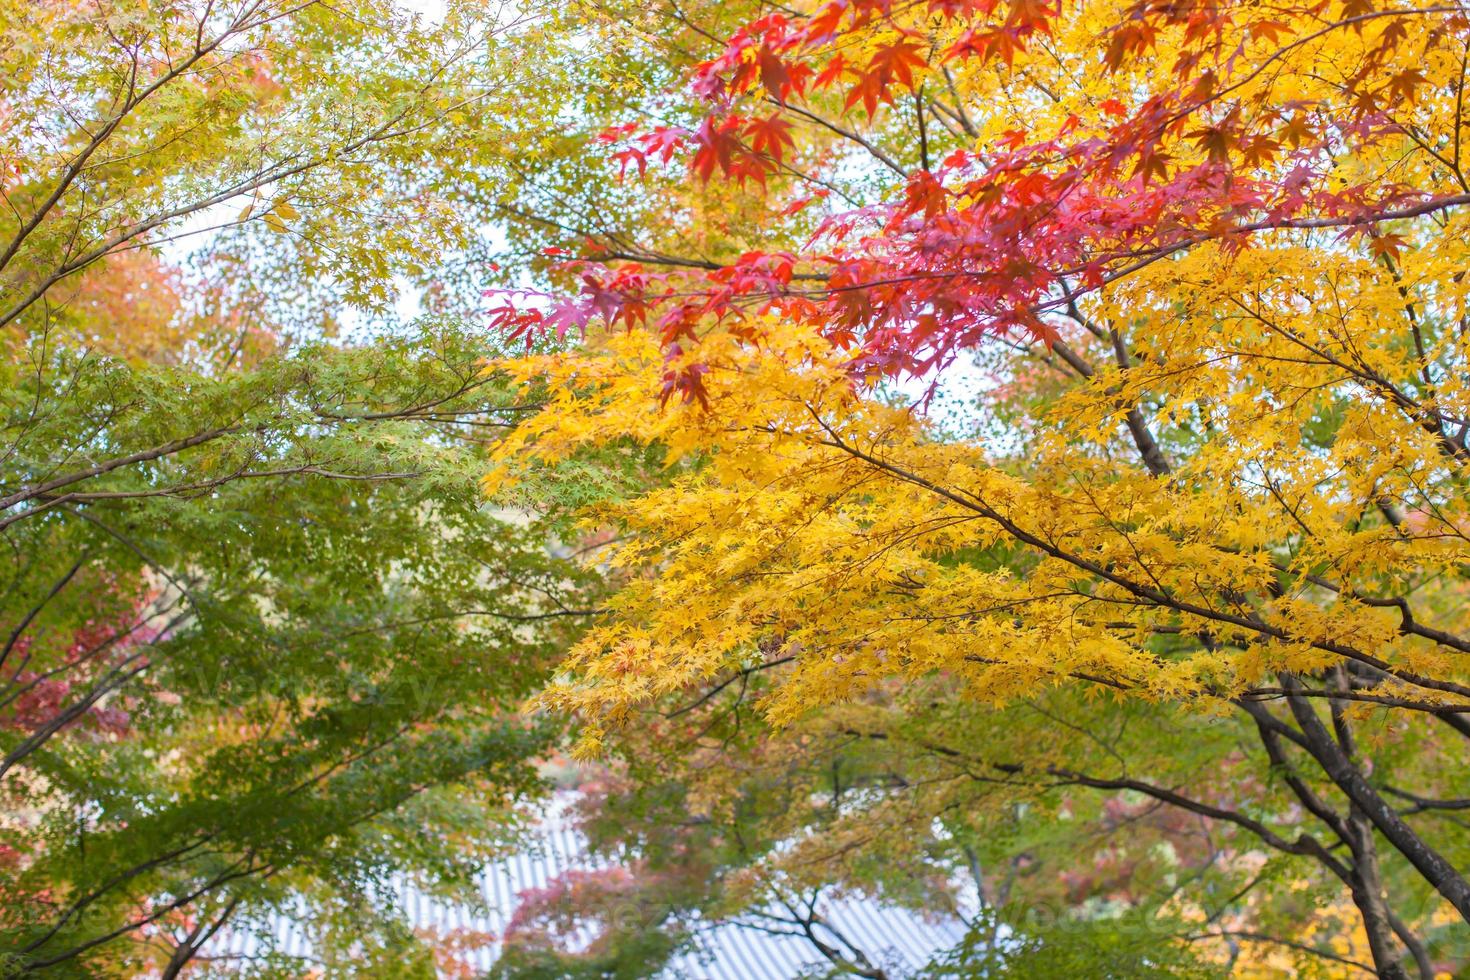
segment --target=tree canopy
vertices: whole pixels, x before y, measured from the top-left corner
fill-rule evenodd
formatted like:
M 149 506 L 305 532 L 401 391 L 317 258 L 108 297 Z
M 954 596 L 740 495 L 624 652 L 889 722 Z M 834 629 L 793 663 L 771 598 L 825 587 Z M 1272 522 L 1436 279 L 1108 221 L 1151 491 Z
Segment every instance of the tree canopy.
M 536 764 L 556 753 L 558 725 L 520 713 L 598 590 L 594 578 L 567 561 L 556 522 L 489 508 L 478 491 L 488 446 L 526 410 L 506 381 L 481 372 L 505 348 L 464 313 L 491 272 L 479 261 L 517 148 L 504 133 L 541 136 L 498 114 L 536 78 L 515 45 L 536 43 L 529 17 L 463 3 L 431 22 L 388 3 L 206 3 L 14 3 L 5 9 L 0 43 L 3 213 L 0 217 L 0 551 L 0 793 L 0 972 L 8 975 L 175 976 L 205 968 L 293 976 L 305 969 L 261 923 L 286 913 L 310 936 L 316 969 L 427 976 L 453 952 L 415 933 L 393 902 L 401 882 L 460 902 L 479 899 L 474 874 L 517 837 L 524 805 L 544 788 Z M 255 932 L 255 958 L 242 963 L 200 957 L 229 930 Z M 430 291 L 426 314 L 409 324 L 393 319 L 399 293 Z
M 1222 961 L 1238 960 L 1241 938 L 1293 955 L 1350 958 L 1385 976 L 1430 975 L 1464 953 L 1467 843 L 1456 820 L 1467 707 L 1463 610 L 1465 418 L 1464 180 L 1459 161 L 1466 21 L 1460 8 L 1091 3 L 1070 7 L 1023 3 L 830 4 L 759 16 L 715 42 L 689 79 L 693 125 L 613 128 L 605 135 L 626 180 L 733 183 L 767 202 L 766 226 L 725 250 L 613 256 L 596 242 L 567 264 L 570 290 L 534 303 L 511 296 L 493 315 L 517 336 L 594 329 L 585 349 L 524 359 L 513 369 L 553 390 L 547 406 L 499 448 L 490 493 L 517 500 L 517 481 L 619 440 L 664 450 L 664 481 L 588 511 L 588 521 L 618 531 L 601 560 L 621 574 L 621 588 L 541 702 L 584 719 L 582 748 L 642 757 L 667 732 L 647 711 L 741 714 L 751 694 L 773 741 L 743 748 L 694 729 L 685 736 L 715 755 L 679 778 L 722 786 L 729 753 L 880 741 L 892 770 L 822 820 L 807 815 L 797 847 L 755 859 L 765 868 L 827 866 L 862 883 L 858 853 L 918 846 L 938 819 L 955 850 L 1014 819 L 1022 840 L 986 842 L 988 882 L 1010 861 L 1035 858 L 1037 824 L 1070 861 L 1098 850 L 1096 808 L 1131 799 L 1183 811 L 1210 843 L 1203 853 L 1173 856 L 1172 911 L 1195 925 L 1178 933 Z M 986 381 L 968 426 L 922 409 L 973 356 Z M 1113 861 L 1146 864 L 1136 841 L 1109 841 Z
M 1470 22 L 1463 7 L 1328 0 L 1270 5 L 1147 0 L 812 0 L 794 5 L 600 0 L 544 8 L 455 0 L 429 16 L 384 0 L 92 0 L 0 4 L 0 533 L 10 561 L 0 568 L 0 962 L 7 973 L 92 976 L 449 974 L 457 942 L 504 942 L 498 976 L 650 976 L 710 920 L 803 937 L 836 975 L 891 976 L 874 950 L 821 915 L 827 897 L 854 893 L 969 920 L 967 940 L 928 966 L 937 976 L 1450 976 L 1470 965 L 1467 612 L 1470 329 L 1463 122 Z M 512 845 L 532 800 L 563 770 L 578 784 L 580 829 L 608 862 L 527 893 L 506 937 L 415 936 L 391 897 L 399 881 L 473 905 L 475 870 Z M 292 916 L 312 935 L 310 964 L 271 947 L 249 963 L 211 959 L 212 941 Z

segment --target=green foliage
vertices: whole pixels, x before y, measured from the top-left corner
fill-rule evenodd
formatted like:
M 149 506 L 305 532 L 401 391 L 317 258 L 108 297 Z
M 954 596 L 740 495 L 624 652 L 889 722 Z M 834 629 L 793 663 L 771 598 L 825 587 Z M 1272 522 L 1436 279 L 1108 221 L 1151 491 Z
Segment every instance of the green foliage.
M 1154 909 L 1131 909 L 1118 916 L 1064 918 L 1019 936 L 1001 923 L 1028 918 L 1020 908 L 991 912 L 967 934 L 962 944 L 933 961 L 921 975 L 932 980 L 987 977 L 1008 980 L 1051 980 L 1058 977 L 1085 977 L 1097 980 L 1212 980 L 1228 975 L 1219 966 L 1203 963 L 1179 937 L 1188 933 L 1187 925 L 1158 915 Z
M 8 597 L 3 633 L 20 637 L 0 672 L 7 822 L 2 830 L 0 944 L 33 966 L 56 959 L 83 973 L 148 962 L 153 950 L 100 939 L 166 926 L 169 936 L 199 938 L 192 925 L 282 908 L 314 928 L 328 962 L 366 940 L 375 920 L 359 911 L 382 900 L 395 873 L 416 876 L 422 888 L 471 900 L 471 872 L 515 834 L 510 809 L 539 786 L 533 762 L 552 748 L 556 727 L 519 719 L 516 708 L 538 685 L 594 592 L 591 576 L 554 557 L 550 526 L 487 508 L 477 491 L 484 443 L 515 414 L 509 392 L 479 369 L 490 348 L 477 332 L 430 320 L 416 336 L 350 349 L 313 345 L 222 376 L 35 345 L 0 384 L 4 545 L 14 557 L 0 584 Z M 351 909 L 352 941 L 333 946 L 333 908 Z M 384 950 L 423 948 L 382 917 Z
M 161 0 L 0 2 L 0 193 L 0 518 L 0 714 L 0 947 L 10 970 L 49 967 L 69 975 L 176 974 L 221 923 L 256 924 L 275 909 L 305 922 L 324 970 L 424 976 L 433 958 L 392 906 L 390 884 L 408 875 L 419 889 L 473 903 L 472 872 L 519 832 L 516 803 L 541 789 L 535 766 L 558 739 L 557 725 L 519 713 L 598 596 L 595 576 L 560 559 L 567 525 L 555 499 L 540 518 L 487 507 L 478 488 L 486 450 L 525 410 L 483 363 L 505 352 L 464 316 L 478 308 L 511 189 L 566 143 L 567 114 L 585 85 L 577 18 L 454 0 L 434 19 L 387 0 Z M 302 965 L 266 947 L 251 971 L 299 976 Z M 395 322 L 407 293 L 434 313 L 411 327 Z M 347 325 L 363 326 L 349 347 L 333 339 Z
M 257 335 L 320 336 L 364 320 L 391 322 L 405 293 L 441 312 L 472 313 L 507 246 L 497 219 L 565 221 L 573 209 L 598 208 L 607 198 L 587 191 L 592 164 L 579 161 L 587 117 L 611 112 L 630 93 L 609 81 L 651 70 L 646 56 L 635 66 L 616 56 L 591 64 L 584 14 L 450 0 L 439 18 L 426 17 L 393 0 L 353 0 L 330 4 L 269 0 L 68 3 L 63 0 L 0 1 L 0 183 L 9 204 L 0 217 L 0 325 L 34 332 L 63 326 L 90 344 L 134 350 L 129 335 L 149 333 L 148 352 L 176 355 L 186 337 L 165 331 L 185 321 L 202 347 L 223 360 L 242 333 L 254 344 Z M 157 248 L 190 261 L 150 287 L 142 282 L 140 251 Z M 103 312 L 93 308 L 98 278 L 124 279 Z
M 657 974 L 679 946 L 670 933 L 649 929 L 623 935 L 606 949 L 584 954 L 566 953 L 544 947 L 520 945 L 509 946 L 487 975 L 487 980 L 640 980 Z

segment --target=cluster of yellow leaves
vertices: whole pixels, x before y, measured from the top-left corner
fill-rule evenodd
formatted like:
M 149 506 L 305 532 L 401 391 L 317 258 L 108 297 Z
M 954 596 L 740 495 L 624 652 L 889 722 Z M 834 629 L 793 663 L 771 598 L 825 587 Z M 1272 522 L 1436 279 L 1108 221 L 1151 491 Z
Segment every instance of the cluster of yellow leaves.
M 812 707 L 853 700 L 884 679 L 952 675 L 973 698 L 996 704 L 1068 681 L 1105 693 L 1216 708 L 1264 683 L 1273 670 L 1313 672 L 1347 658 L 1366 658 L 1402 675 L 1456 679 L 1458 654 L 1422 637 L 1400 637 L 1400 611 L 1373 601 L 1406 593 L 1445 630 L 1462 625 L 1454 588 L 1435 581 L 1467 558 L 1470 515 L 1458 490 L 1460 467 L 1430 430 L 1371 380 L 1400 378 L 1415 364 L 1396 280 L 1428 280 L 1457 260 L 1460 236 L 1448 234 L 1393 273 L 1353 252 L 1286 240 L 1229 257 L 1205 248 L 1115 288 L 1092 315 L 1131 328 L 1130 366 L 1102 368 L 1103 340 L 1076 339 L 1081 356 L 1099 356 L 1097 373 L 1040 413 L 1023 462 L 973 441 L 939 441 L 916 413 L 855 390 L 838 351 L 780 324 L 758 348 L 714 331 L 684 355 L 707 366 L 712 408 L 659 402 L 664 360 L 653 337 L 637 331 L 607 339 L 606 349 L 524 359 L 509 369 L 549 385 L 549 404 L 504 444 L 488 492 L 509 490 L 518 467 L 552 465 L 586 448 L 623 440 L 665 446 L 672 476 L 666 487 L 596 509 L 589 521 L 622 528 L 623 540 L 598 558 L 627 576 L 610 615 L 581 641 L 542 703 L 592 720 L 588 746 L 636 707 L 732 668 L 791 662 L 763 708 L 775 723 L 789 723 Z M 1126 405 L 1156 403 L 1151 421 L 1175 456 L 1171 473 L 1157 477 L 1140 465 L 1120 423 Z M 1468 400 L 1463 375 L 1437 384 L 1435 410 L 1454 417 Z M 1435 356 L 1464 364 L 1463 337 L 1442 330 Z M 1387 675 L 1384 697 L 1410 685 Z M 1415 688 L 1414 698 L 1454 699 Z
M 942 438 L 918 414 L 853 385 L 841 352 L 789 324 L 771 323 L 757 346 L 714 328 L 681 356 L 706 367 L 711 407 L 663 402 L 664 357 L 654 338 L 640 331 L 609 337 L 595 348 L 498 365 L 548 389 L 547 405 L 501 445 L 487 492 L 509 494 L 524 468 L 544 470 L 585 450 L 628 443 L 666 448 L 668 484 L 587 514 L 590 526 L 619 528 L 619 543 L 596 556 L 626 581 L 607 616 L 580 642 L 542 703 L 586 718 L 586 747 L 640 706 L 733 669 L 784 664 L 764 711 L 783 724 L 816 707 L 855 700 L 884 681 L 947 675 L 977 700 L 999 704 L 1066 682 L 1100 694 L 1220 710 L 1236 698 L 1273 696 L 1276 672 L 1312 674 L 1347 660 L 1380 678 L 1363 703 L 1461 704 L 1470 679 L 1461 570 L 1470 551 L 1465 483 L 1470 406 L 1466 215 L 1449 212 L 1354 231 L 1297 229 L 1181 251 L 1109 286 L 1061 329 L 1066 351 L 1032 349 L 1007 368 L 1012 376 L 1055 369 L 1061 380 L 1043 405 L 1021 405 L 1025 422 L 996 444 Z M 1225 27 L 1221 50 L 1237 50 L 1230 104 L 1247 105 L 1253 130 L 1222 146 L 1240 171 L 1265 180 L 1286 178 L 1285 148 L 1318 137 L 1335 99 L 1376 97 L 1403 133 L 1331 161 L 1339 184 L 1398 185 L 1441 196 L 1467 184 L 1459 166 L 1458 57 L 1434 11 L 1319 32 L 1305 19 L 1274 25 L 1245 10 Z M 1110 100 L 1126 107 L 1185 47 L 1167 35 L 1121 72 L 1100 72 L 1098 40 L 1120 22 L 1123 5 L 1102 1 L 1058 21 L 1054 42 L 1019 57 L 1007 71 L 955 69 L 956 102 L 987 107 L 969 137 L 983 150 L 1010 132 L 1106 131 Z M 1187 137 L 1175 149 L 1181 165 L 1215 154 L 1206 136 Z M 1145 466 L 1149 439 L 1166 464 Z M 1370 79 L 1360 69 L 1383 51 Z M 1387 46 L 1392 31 L 1413 41 Z

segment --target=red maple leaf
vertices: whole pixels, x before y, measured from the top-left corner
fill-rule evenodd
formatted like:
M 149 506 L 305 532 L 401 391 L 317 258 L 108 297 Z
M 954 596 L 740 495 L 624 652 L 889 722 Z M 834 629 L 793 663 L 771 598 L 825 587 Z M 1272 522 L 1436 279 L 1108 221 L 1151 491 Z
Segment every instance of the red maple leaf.
M 792 126 L 776 112 L 767 117 L 754 119 L 747 123 L 744 132 L 751 140 L 751 144 L 755 152 L 766 154 L 778 163 L 782 160 L 785 148 L 793 146 L 794 142 L 791 132 Z

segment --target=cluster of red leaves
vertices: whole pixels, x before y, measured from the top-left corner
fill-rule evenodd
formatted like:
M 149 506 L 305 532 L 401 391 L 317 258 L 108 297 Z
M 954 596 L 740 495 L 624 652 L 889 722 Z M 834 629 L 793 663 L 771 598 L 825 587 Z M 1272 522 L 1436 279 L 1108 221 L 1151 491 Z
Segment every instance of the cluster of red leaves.
M 1148 876 L 1141 873 L 1148 866 L 1161 871 L 1158 844 L 1167 843 L 1169 852 L 1169 873 L 1200 873 L 1223 857 L 1239 857 L 1233 840 L 1200 816 L 1176 807 L 1161 806 L 1155 801 L 1114 796 L 1106 799 L 1092 829 L 1099 843 L 1087 862 L 1064 866 L 1055 872 L 1058 897 L 1071 907 L 1099 898 L 1132 906 L 1148 900 Z M 1236 793 L 1221 793 L 1217 788 L 1206 794 L 1212 803 L 1229 804 L 1247 785 L 1236 785 Z
M 1324 0 L 1305 11 L 1321 29 L 1294 36 L 1282 20 L 1261 20 L 1255 9 L 1195 0 L 1140 0 L 1107 35 L 1105 62 L 1112 70 L 1149 55 L 1162 29 L 1184 36 L 1170 73 L 1131 107 L 1111 99 L 1099 106 L 1110 120 L 1102 133 L 1072 117 L 1050 135 L 1011 132 L 989 150 L 953 153 L 934 170 L 916 169 L 893 200 L 827 218 L 800 255 L 751 253 L 722 268 L 652 272 L 638 264 L 568 263 L 583 285 L 577 296 L 509 297 L 491 313 L 492 324 L 519 337 L 591 324 L 656 327 L 672 363 L 682 361 L 685 340 L 714 324 L 755 335 L 751 318 L 774 312 L 784 321 L 810 324 L 841 349 L 851 349 L 854 375 L 924 374 L 989 336 L 1006 335 L 1051 342 L 1058 336 L 1047 315 L 1070 308 L 1081 295 L 1205 240 L 1243 248 L 1255 232 L 1292 227 L 1336 228 L 1383 242 L 1377 223 L 1466 203 L 1470 196 L 1434 198 L 1401 186 L 1330 186 L 1333 156 L 1401 133 L 1380 107 L 1389 98 L 1412 98 L 1422 74 L 1377 72 L 1406 34 L 1389 28 L 1358 70 L 1341 104 L 1244 102 L 1233 95 L 1277 55 L 1336 30 L 1361 30 L 1364 21 L 1392 15 L 1349 0 L 1333 21 Z M 895 20 L 891 0 L 832 0 L 804 18 L 773 13 L 747 25 L 693 75 L 693 87 L 713 108 L 696 130 L 618 128 L 602 134 L 624 171 L 686 155 L 693 175 L 763 185 L 795 144 L 785 112 L 792 103 L 823 89 L 846 85 L 845 106 L 872 114 L 931 65 L 920 38 Z M 973 57 L 1009 63 L 1038 35 L 1050 34 L 1061 7 L 1049 0 L 924 0 L 928 13 L 960 27 L 957 41 L 931 56 L 939 62 Z M 703 365 L 685 363 L 669 371 L 664 394 L 704 400 Z M 845 41 L 866 30 L 887 38 L 862 65 L 849 63 Z M 1261 41 L 1273 47 L 1242 75 L 1222 80 L 1219 73 Z M 775 102 L 767 117 L 739 113 L 741 103 Z M 1442 31 L 1465 27 L 1463 18 L 1450 17 Z
M 574 953 L 596 953 L 613 940 L 616 933 L 630 924 L 624 919 L 642 887 L 633 871 L 620 865 L 597 869 L 568 869 L 550 879 L 544 887 L 526 889 L 519 893 L 516 909 L 506 929 L 505 940 L 508 944 L 532 945 Z
M 36 663 L 36 639 L 26 635 L 18 636 L 10 651 L 16 665 L 6 678 L 4 699 L 0 706 L 0 727 L 28 733 L 42 728 L 69 714 L 74 715 L 62 728 L 109 738 L 129 733 L 131 697 L 121 696 L 100 699 L 89 696 L 103 676 L 116 670 L 138 670 L 147 667 L 146 649 L 159 638 L 156 627 L 127 621 L 132 615 L 117 621 L 89 621 L 70 633 L 60 651 L 48 651 L 43 663 Z

